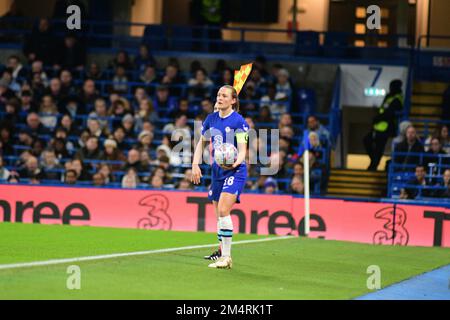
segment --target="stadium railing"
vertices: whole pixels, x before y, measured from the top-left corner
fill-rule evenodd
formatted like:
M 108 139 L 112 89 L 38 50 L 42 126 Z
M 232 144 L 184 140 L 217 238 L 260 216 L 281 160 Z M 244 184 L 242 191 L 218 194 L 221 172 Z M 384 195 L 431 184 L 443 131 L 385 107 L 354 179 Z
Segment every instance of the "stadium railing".
M 362 38 L 359 34 L 340 32 L 293 31 L 288 29 L 262 28 L 245 28 L 229 27 L 162 25 L 137 23 L 117 21 L 102 21 L 84 20 L 81 32 L 88 46 L 98 49 L 126 48 L 136 52 L 139 44 L 148 44 L 153 51 L 194 51 L 207 53 L 216 52 L 240 54 L 257 54 L 261 52 L 268 54 L 294 56 L 325 57 L 367 59 L 403 60 L 408 57 L 408 48 L 414 47 L 414 39 L 407 35 L 398 34 L 394 35 L 380 35 L 376 34 L 366 35 L 366 43 L 374 43 L 365 47 L 357 47 L 354 40 Z M 31 28 L 37 24 L 37 19 L 31 18 L 3 18 L 3 23 L 13 24 L 13 28 L 0 30 L 0 36 L 7 45 L 11 43 L 11 38 L 15 44 L 31 33 Z M 287 39 L 282 42 L 250 41 L 251 33 L 275 33 L 285 35 Z M 209 36 L 213 30 L 224 31 L 239 35 L 237 40 L 230 40 L 214 39 Z M 51 20 L 56 36 L 61 37 L 65 34 L 66 20 Z M 143 30 L 142 36 L 130 36 L 131 27 Z M 377 46 L 378 41 L 382 41 L 388 45 L 383 48 Z

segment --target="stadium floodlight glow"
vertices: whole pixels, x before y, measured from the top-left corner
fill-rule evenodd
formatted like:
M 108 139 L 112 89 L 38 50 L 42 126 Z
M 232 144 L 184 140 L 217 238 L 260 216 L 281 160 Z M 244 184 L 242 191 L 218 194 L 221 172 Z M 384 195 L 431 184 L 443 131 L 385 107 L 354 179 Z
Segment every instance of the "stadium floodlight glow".
M 377 97 L 384 96 L 386 95 L 386 91 L 385 89 L 370 87 L 364 89 L 364 95 L 367 97 Z

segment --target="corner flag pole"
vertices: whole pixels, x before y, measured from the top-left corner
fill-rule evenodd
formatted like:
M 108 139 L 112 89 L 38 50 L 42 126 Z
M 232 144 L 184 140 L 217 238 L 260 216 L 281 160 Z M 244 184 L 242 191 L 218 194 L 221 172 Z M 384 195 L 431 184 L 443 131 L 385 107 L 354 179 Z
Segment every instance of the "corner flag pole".
M 309 171 L 310 173 L 309 156 L 309 151 L 310 147 L 309 138 L 309 134 L 307 130 L 305 130 L 303 136 L 304 151 L 303 155 L 304 157 L 303 161 L 304 165 L 304 223 L 305 229 L 304 231 L 306 236 L 308 236 L 310 231 L 310 178 Z

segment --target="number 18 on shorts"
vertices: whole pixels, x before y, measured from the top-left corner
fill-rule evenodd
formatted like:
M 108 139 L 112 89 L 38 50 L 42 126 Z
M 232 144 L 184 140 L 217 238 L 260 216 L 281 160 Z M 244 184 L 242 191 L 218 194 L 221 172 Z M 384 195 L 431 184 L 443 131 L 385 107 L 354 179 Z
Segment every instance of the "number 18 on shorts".
M 245 178 L 234 176 L 230 176 L 223 180 L 213 180 L 208 194 L 208 198 L 213 201 L 217 201 L 218 202 L 222 193 L 228 193 L 237 195 L 237 203 L 240 203 L 240 195 L 245 185 Z

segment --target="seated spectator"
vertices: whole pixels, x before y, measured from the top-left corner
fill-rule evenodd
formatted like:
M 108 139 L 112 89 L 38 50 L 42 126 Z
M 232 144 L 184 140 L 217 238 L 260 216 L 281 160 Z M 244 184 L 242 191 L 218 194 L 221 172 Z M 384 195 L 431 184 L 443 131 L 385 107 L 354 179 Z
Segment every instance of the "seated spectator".
M 86 146 L 77 151 L 75 157 L 81 160 L 81 161 L 88 160 L 102 160 L 103 156 L 103 152 L 100 150 L 98 142 L 99 142 L 98 136 L 90 135 L 86 143 Z
M 450 154 L 450 138 L 448 128 L 448 126 L 444 124 L 439 126 L 438 126 L 432 135 L 428 137 L 426 141 L 425 140 L 425 145 L 424 147 L 425 151 L 429 151 L 431 142 L 431 139 L 435 137 L 439 139 L 443 149 L 447 154 Z
M 153 189 L 162 189 L 164 185 L 163 179 L 158 175 L 153 175 L 151 178 L 150 187 Z
M 1 154 L 5 156 L 14 154 L 13 144 L 12 128 L 7 125 L 8 124 L 3 123 L 4 124 L 0 124 L 0 146 Z
M 70 153 L 67 147 L 68 142 L 65 140 L 61 138 L 56 138 L 52 140 L 51 146 L 53 149 L 57 158 L 60 160 L 69 158 L 69 155 Z M 70 151 L 73 153 L 74 151 L 75 150 Z
M 270 109 L 271 113 L 275 115 L 279 115 L 288 112 L 288 101 L 285 94 L 281 93 L 277 93 L 276 84 L 269 84 L 267 88 L 267 94 L 263 96 L 260 100 L 260 108 L 266 107 Z
M 427 172 L 431 175 L 436 175 L 439 170 L 438 166 L 444 166 L 450 164 L 450 157 L 444 157 L 447 155 L 443 149 L 439 139 L 436 137 L 431 139 L 430 144 L 430 149 L 425 155 L 423 159 L 423 164 L 425 168 L 426 172 Z
M 79 135 L 79 131 L 76 127 L 75 122 L 74 124 L 72 117 L 68 114 L 66 114 L 62 116 L 60 123 L 60 127 L 65 129 L 66 131 L 68 136 L 77 136 Z
M 186 82 L 182 76 L 180 75 L 179 68 L 176 64 L 172 63 L 169 63 L 165 70 L 165 73 L 160 81 L 161 84 L 166 86 L 168 87 L 170 92 L 170 96 L 172 96 L 176 97 L 181 96 L 181 88 L 179 88 L 179 86 L 185 84 Z
M 20 107 L 19 101 L 15 98 L 11 98 L 13 99 L 8 100 L 5 105 L 5 113 L 3 116 L 3 120 L 4 122 L 9 124 L 10 127 L 15 127 L 18 122 L 19 124 L 19 116 L 18 111 Z
M 292 85 L 290 82 L 290 75 L 287 69 L 282 68 L 278 70 L 278 72 L 276 76 L 276 89 L 277 95 L 281 96 L 288 101 L 289 101 L 292 96 L 293 88 L 292 90 Z
M 112 125 L 114 129 L 122 125 L 122 121 L 123 117 L 127 114 L 131 114 L 132 113 L 130 105 L 127 99 L 123 98 L 119 98 L 113 102 L 108 112 L 108 113 L 111 118 Z
M 114 181 L 114 177 L 112 173 L 112 167 L 109 165 L 105 163 L 101 163 L 98 170 L 98 173 L 102 174 L 105 180 L 105 185 L 107 185 L 112 182 Z
M 21 106 L 19 112 L 21 113 L 38 112 L 38 107 L 36 103 L 33 98 L 32 92 L 29 90 L 23 90 L 20 95 L 21 102 Z
M 145 68 L 149 65 L 156 65 L 156 61 L 149 51 L 147 45 L 143 44 L 141 44 L 139 48 L 139 52 L 137 56 L 134 59 L 134 67 L 141 72 L 143 72 Z
M 267 83 L 264 77 L 263 77 L 259 68 L 254 67 L 249 77 L 249 79 L 253 82 L 255 86 L 255 90 L 257 93 L 266 90 Z
M 45 148 L 46 142 L 38 138 L 33 140 L 32 147 L 31 151 L 33 155 L 39 158 L 44 150 Z
M 33 136 L 49 134 L 49 130 L 41 123 L 41 119 L 37 113 L 32 112 L 28 114 L 26 121 L 27 127 L 28 132 Z
M 316 117 L 312 115 L 308 117 L 307 122 L 307 130 L 311 132 L 315 132 L 319 135 L 320 143 L 325 147 L 330 147 L 332 146 L 330 134 L 328 130 L 321 124 L 320 123 Z
M 58 120 L 58 109 L 56 105 L 53 100 L 52 96 L 48 95 L 45 95 L 42 99 L 42 101 L 39 112 L 40 112 L 40 121 L 43 126 L 50 131 L 53 131 L 56 127 Z
M 6 67 L 10 70 L 12 74 L 12 78 L 13 82 L 17 82 L 23 79 L 26 79 L 28 76 L 27 72 L 24 67 L 20 60 L 20 58 L 16 55 L 12 55 L 8 57 Z
M 149 94 L 153 95 L 155 90 L 154 89 L 154 84 L 155 86 L 158 82 L 157 74 L 156 69 L 153 65 L 147 65 L 140 74 L 139 79 L 142 82 L 147 86 L 149 86 L 148 90 Z
M 4 104 L 7 101 L 15 97 L 15 93 L 9 87 L 9 83 L 4 79 L 0 79 L 0 104 Z
M 49 87 L 46 89 L 45 94 L 51 96 L 55 104 L 60 105 L 61 105 L 63 101 L 63 100 L 67 97 L 63 96 L 62 90 L 61 83 L 60 79 L 55 77 L 51 79 L 49 83 Z
M 90 79 L 88 79 L 84 81 L 82 89 L 79 95 L 80 102 L 84 104 L 86 107 L 85 109 L 89 110 L 93 107 L 95 102 L 99 97 L 99 95 L 97 89 L 96 89 L 94 80 Z
M 140 101 L 135 117 L 135 126 L 136 130 L 140 131 L 142 130 L 143 122 L 148 121 L 152 123 L 156 122 L 158 119 L 158 115 L 154 108 L 152 100 L 144 99 Z
M 55 130 L 55 132 L 54 139 L 53 138 L 49 145 L 54 145 L 54 140 L 56 139 L 61 139 L 65 145 L 66 150 L 70 153 L 74 153 L 75 151 L 75 147 L 74 143 L 68 140 L 68 138 L 67 131 L 63 128 L 60 127 Z
M 35 81 L 40 84 L 44 88 L 48 86 L 49 82 L 49 78 L 47 74 L 44 70 L 44 64 L 42 60 L 36 60 L 31 63 L 31 74 L 30 72 L 31 79 L 29 80 Z M 36 88 L 33 88 L 33 92 L 37 93 L 36 92 Z
M 89 118 L 91 118 L 95 119 L 99 122 L 101 129 L 101 130 L 108 129 L 108 111 L 105 99 L 100 97 L 95 100 L 94 105 L 94 110 L 89 114 Z
M 77 180 L 80 181 L 89 181 L 91 180 L 91 176 L 89 172 L 81 159 L 77 158 L 74 158 L 70 163 L 69 169 L 73 169 L 77 174 Z
M 90 135 L 95 136 L 100 139 L 108 136 L 109 134 L 108 130 L 102 128 L 99 120 L 95 118 L 88 118 L 87 123 L 87 128 L 89 132 Z
M 232 87 L 234 80 L 234 74 L 232 69 L 231 68 L 227 68 L 220 72 L 220 76 L 216 84 L 219 87 L 221 87 L 225 85 L 231 85 Z
M 41 179 L 44 174 L 44 171 L 40 168 L 38 160 L 35 156 L 31 156 L 29 157 L 28 157 L 24 168 L 20 169 L 18 173 L 21 179 L 30 179 L 36 177 L 40 178 Z
M 31 149 L 34 141 L 35 140 L 35 136 L 32 135 L 30 131 L 26 129 L 21 129 L 23 130 L 20 130 L 18 139 L 16 143 L 16 144 L 21 146 L 28 147 Z
M 61 178 L 61 173 L 57 171 L 63 168 L 59 164 L 59 162 L 54 150 L 50 149 L 46 149 L 42 154 L 41 167 L 43 168 L 44 172 L 42 178 L 48 180 L 60 180 Z
M 137 188 L 138 184 L 140 183 L 139 178 L 135 169 L 133 168 L 129 168 L 124 176 L 123 175 L 122 182 L 122 188 L 129 188 L 133 189 Z
M 419 192 L 419 187 L 424 187 L 429 186 L 425 178 L 426 174 L 424 165 L 418 165 L 415 169 L 415 178 L 407 182 L 408 186 L 413 186 L 411 187 L 407 187 L 401 190 L 400 199 L 415 199 L 420 196 L 425 197 L 430 196 L 432 192 L 429 190 L 423 189 Z
M 141 159 L 140 158 L 140 154 L 139 150 L 132 148 L 134 149 L 129 150 L 128 153 L 126 162 L 122 170 L 125 171 L 130 170 L 128 169 L 132 168 L 138 173 L 142 173 L 146 172 L 150 168 L 146 168 L 142 167 Z
M 180 180 L 176 188 L 179 190 L 190 191 L 194 189 L 194 187 L 190 181 L 186 179 L 181 179 L 183 180 Z
M 446 169 L 443 175 L 442 181 L 437 185 L 442 188 L 442 190 L 438 190 L 435 194 L 437 197 L 447 199 L 447 200 L 450 199 L 450 169 Z
M 134 128 L 134 117 L 130 114 L 126 114 L 122 119 L 122 126 L 125 132 L 126 139 L 135 139 L 136 137 L 135 131 Z
M 424 151 L 423 145 L 420 142 L 418 136 L 417 138 L 416 130 L 413 126 L 409 126 L 406 131 L 406 139 L 402 142 L 396 145 L 393 152 L 400 153 L 404 154 L 396 156 L 395 163 L 402 165 L 401 171 L 411 171 L 407 165 L 418 165 L 420 161 L 420 157 L 415 153 L 423 153 Z
M 112 161 L 120 161 L 125 162 L 126 158 L 122 151 L 118 147 L 117 142 L 113 139 L 106 139 L 104 142 L 104 148 L 103 159 L 101 160 Z M 112 165 L 111 166 L 111 170 L 114 171 L 119 171 L 122 166 L 121 164 L 114 164 Z
M 244 114 L 247 112 L 257 111 L 258 109 L 259 94 L 256 91 L 255 85 L 253 81 L 247 81 L 241 94 L 240 105 L 241 103 L 240 111 L 241 109 Z
M 296 194 L 304 194 L 304 187 L 303 180 L 300 178 L 296 176 L 294 176 L 291 181 L 289 191 L 289 193 Z
M 273 122 L 272 114 L 271 111 L 268 106 L 261 106 L 257 123 L 269 123 Z
M 59 111 L 59 113 L 63 114 L 67 114 L 74 118 L 81 115 L 85 115 L 86 113 L 84 106 L 79 100 L 80 99 L 76 96 L 68 96 L 63 102 Z M 81 123 L 83 122 L 79 119 L 77 123 Z
M 406 140 L 406 131 L 409 126 L 412 126 L 412 123 L 410 121 L 406 120 L 404 121 L 403 121 L 399 124 L 398 135 L 394 138 L 393 138 L 391 146 L 391 150 L 394 150 L 395 146 L 396 145 Z
M 78 90 L 75 85 L 73 81 L 73 77 L 72 73 L 68 70 L 67 69 L 63 69 L 60 73 L 61 89 L 62 95 L 66 97 L 73 97 L 78 95 Z
M 129 80 L 127 75 L 126 73 L 126 69 L 122 66 L 117 66 L 113 77 L 112 80 L 112 84 L 110 88 L 110 92 L 113 93 L 118 93 L 123 94 L 127 93 L 128 89 L 128 84 Z
M 156 95 L 153 101 L 153 105 L 155 109 L 156 112 L 158 113 L 159 117 L 165 117 L 172 110 L 176 109 L 177 103 L 177 101 L 175 97 L 169 96 L 169 88 L 165 85 L 164 85 L 157 87 L 156 94 Z
M 270 177 L 266 179 L 264 183 L 264 193 L 267 194 L 273 194 L 277 193 L 278 189 L 277 181 L 274 178 Z
M 310 149 L 310 153 L 312 153 L 316 159 L 320 160 L 321 158 L 322 160 L 323 153 L 323 149 L 322 149 L 318 134 L 316 132 L 312 131 L 313 132 L 309 132 L 308 139 L 309 139 Z M 298 150 L 296 159 L 303 156 L 304 151 L 306 150 L 303 141 L 301 141 L 300 144 L 299 150 Z
M 133 65 L 129 57 L 128 53 L 124 50 L 120 50 L 117 54 L 115 58 L 111 61 L 109 65 L 109 69 L 115 70 L 119 67 L 123 68 L 125 72 L 133 69 Z
M 105 77 L 98 64 L 99 63 L 93 62 L 91 63 L 90 63 L 89 67 L 86 71 L 85 76 L 86 79 L 90 79 L 94 81 L 99 81 L 105 80 Z
M 3 157 L 0 153 L 0 182 L 2 182 L 7 181 L 10 175 L 10 171 L 6 168 L 5 169 L 3 161 Z
M 278 126 L 278 128 L 281 129 L 284 127 L 292 127 L 293 123 L 291 114 L 287 113 L 282 113 L 279 119 Z
M 136 146 L 138 150 L 142 152 L 143 151 L 150 152 L 152 145 L 154 136 L 152 132 L 144 130 L 139 133 L 138 140 L 138 145 Z
M 132 105 L 132 109 L 135 110 L 139 107 L 139 105 L 142 100 L 149 99 L 149 97 L 144 87 L 139 86 L 134 89 L 134 96 L 131 105 Z
M 213 85 L 213 83 L 207 74 L 206 70 L 204 68 L 200 68 L 194 72 L 196 77 L 189 79 L 188 83 L 189 89 L 189 99 L 199 99 L 211 96 L 210 95 L 210 89 Z
M 93 185 L 93 186 L 98 187 L 104 187 L 106 184 L 106 180 L 102 173 L 98 172 L 94 174 L 92 179 Z
M 71 169 L 67 170 L 66 169 L 64 176 L 64 180 L 63 182 L 67 185 L 73 185 L 77 184 L 77 173 L 75 170 Z
M 205 121 L 204 120 L 209 114 L 215 111 L 213 103 L 210 98 L 205 98 L 207 99 L 203 99 L 200 104 L 201 108 L 201 110 L 199 116 L 199 120 Z
M 113 137 L 117 144 L 117 148 L 120 150 L 124 150 L 128 149 L 128 145 L 126 141 L 125 142 L 126 134 L 124 129 L 121 125 L 114 130 Z

